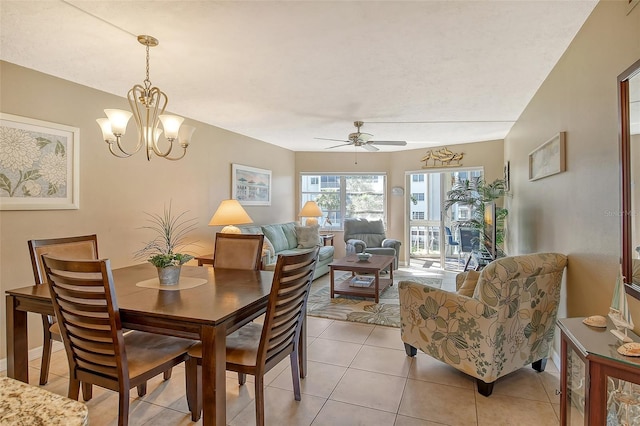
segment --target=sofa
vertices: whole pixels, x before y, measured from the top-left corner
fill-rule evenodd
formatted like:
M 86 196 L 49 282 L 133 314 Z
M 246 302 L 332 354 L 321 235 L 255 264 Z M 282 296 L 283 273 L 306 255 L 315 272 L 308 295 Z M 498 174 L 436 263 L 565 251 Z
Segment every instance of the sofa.
M 269 270 L 273 270 L 276 264 L 278 254 L 286 254 L 299 253 L 310 249 L 315 246 L 320 246 L 318 261 L 313 278 L 314 280 L 330 271 L 329 265 L 334 259 L 334 246 L 324 246 L 322 238 L 319 235 L 319 229 L 318 225 L 308 226 L 303 226 L 295 222 L 287 222 L 287 223 L 260 225 L 247 225 L 237 227 L 245 234 L 260 234 L 265 235 L 263 249 L 264 269 Z
M 401 336 L 408 356 L 416 356 L 417 349 L 467 374 L 476 378 L 479 394 L 489 396 L 497 379 L 528 364 L 538 371 L 543 371 L 553 342 L 563 273 L 567 263 L 567 256 L 555 253 L 536 253 L 527 255 L 500 258 L 488 264 L 481 272 L 469 271 L 457 276 L 457 292 L 453 293 L 408 280 L 398 283 L 401 324 Z
M 383 222 L 380 220 L 374 220 L 370 221 L 362 218 L 346 218 L 344 222 L 344 238 L 347 254 L 362 253 L 395 256 L 394 269 L 398 269 L 399 265 L 398 259 L 400 251 L 401 241 L 394 239 L 386 238 Z

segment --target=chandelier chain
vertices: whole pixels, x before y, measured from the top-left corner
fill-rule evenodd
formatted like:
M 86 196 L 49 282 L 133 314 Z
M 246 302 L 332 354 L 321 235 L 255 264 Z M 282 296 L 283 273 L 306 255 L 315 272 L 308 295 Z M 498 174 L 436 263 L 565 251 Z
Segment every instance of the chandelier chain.
M 146 44 L 146 79 L 144 80 L 145 86 L 147 90 L 151 87 L 151 82 L 149 77 L 149 73 L 150 65 L 149 66 L 150 60 L 150 55 L 149 51 L 150 47 L 149 44 Z

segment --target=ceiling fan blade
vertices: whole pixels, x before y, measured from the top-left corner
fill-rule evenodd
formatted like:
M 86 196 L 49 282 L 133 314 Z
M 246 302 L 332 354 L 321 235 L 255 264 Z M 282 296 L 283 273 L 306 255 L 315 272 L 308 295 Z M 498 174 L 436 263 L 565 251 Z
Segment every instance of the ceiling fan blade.
M 367 143 L 372 137 L 373 139 L 373 135 L 368 133 L 359 133 L 358 139 L 360 142 Z
M 408 142 L 404 141 L 371 141 L 368 143 L 378 145 L 385 145 L 402 146 L 406 146 Z
M 346 143 L 350 141 L 338 139 L 324 138 L 314 137 L 314 139 L 321 140 L 333 141 L 344 142 Z
M 379 151 L 379 149 L 372 145 L 368 143 L 360 145 L 366 150 L 372 152 Z
M 347 143 L 343 144 L 334 146 L 332 146 L 324 149 L 330 149 L 344 146 L 351 145 L 353 144 L 351 143 Z

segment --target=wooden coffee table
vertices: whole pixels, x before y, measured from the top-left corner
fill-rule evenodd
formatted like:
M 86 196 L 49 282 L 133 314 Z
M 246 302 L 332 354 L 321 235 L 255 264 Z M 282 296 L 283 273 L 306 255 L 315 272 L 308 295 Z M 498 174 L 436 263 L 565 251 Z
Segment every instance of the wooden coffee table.
M 336 294 L 365 297 L 374 297 L 375 303 L 379 303 L 379 296 L 385 289 L 393 284 L 393 263 L 396 257 L 385 255 L 374 255 L 367 261 L 360 261 L 355 253 L 340 259 L 336 260 L 329 264 L 330 270 L 330 286 L 331 298 L 334 298 Z M 357 274 L 364 274 L 367 273 L 374 274 L 374 278 L 372 284 L 367 287 L 355 287 L 350 285 Z M 352 277 L 341 282 L 335 283 L 334 270 L 343 271 L 348 271 L 352 273 Z M 389 278 L 380 278 L 380 272 L 387 267 L 389 267 Z

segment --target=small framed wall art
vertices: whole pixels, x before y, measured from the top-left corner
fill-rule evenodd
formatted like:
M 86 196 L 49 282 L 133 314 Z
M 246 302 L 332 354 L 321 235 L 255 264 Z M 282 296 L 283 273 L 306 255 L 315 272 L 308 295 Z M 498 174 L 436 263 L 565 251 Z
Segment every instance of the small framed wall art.
M 504 179 L 505 190 L 507 193 L 510 189 L 510 161 L 507 161 L 504 166 L 504 175 L 503 179 Z
M 79 209 L 79 128 L 4 113 L 0 113 L 0 210 L 38 210 Z
M 529 154 L 529 180 L 533 181 L 566 171 L 565 160 L 565 146 L 566 132 L 560 132 L 543 144 Z
M 238 164 L 232 164 L 232 198 L 238 200 L 239 204 L 250 206 L 271 206 L 271 201 L 272 171 Z

